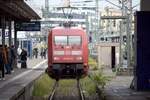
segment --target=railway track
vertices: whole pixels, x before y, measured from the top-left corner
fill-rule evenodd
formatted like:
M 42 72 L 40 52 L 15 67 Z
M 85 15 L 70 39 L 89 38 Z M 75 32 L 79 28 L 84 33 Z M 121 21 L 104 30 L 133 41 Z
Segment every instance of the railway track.
M 85 97 L 80 83 L 78 79 L 77 81 L 77 85 L 79 92 L 80 100 L 85 100 Z
M 77 79 L 76 84 L 69 85 L 67 86 L 62 86 L 64 85 L 60 84 L 60 81 L 56 81 L 53 88 L 52 92 L 48 99 L 49 100 L 85 100 L 85 98 L 81 85 L 79 79 L 78 81 Z M 68 90 L 70 90 L 68 94 L 65 94 L 61 95 L 63 94 L 58 92 L 61 92 L 61 89 L 59 88 L 71 88 Z M 67 91 L 63 91 L 64 92 L 68 91 L 66 90 Z
M 52 92 L 48 99 L 49 100 L 54 100 L 54 96 L 56 92 L 56 90 L 59 84 L 58 85 L 59 81 L 56 81 L 53 88 Z

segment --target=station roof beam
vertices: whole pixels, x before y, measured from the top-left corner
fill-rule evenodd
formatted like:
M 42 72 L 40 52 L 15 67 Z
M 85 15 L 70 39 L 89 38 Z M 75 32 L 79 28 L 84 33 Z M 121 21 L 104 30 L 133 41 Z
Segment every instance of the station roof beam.
M 33 12 L 33 9 L 28 6 L 23 0 L 0 0 L 0 6 L 1 4 L 0 8 L 1 12 L 0 13 L 1 15 L 0 16 L 5 16 L 10 17 L 14 20 L 19 20 L 24 21 L 34 19 L 40 19 L 39 14 L 38 16 L 34 10 Z

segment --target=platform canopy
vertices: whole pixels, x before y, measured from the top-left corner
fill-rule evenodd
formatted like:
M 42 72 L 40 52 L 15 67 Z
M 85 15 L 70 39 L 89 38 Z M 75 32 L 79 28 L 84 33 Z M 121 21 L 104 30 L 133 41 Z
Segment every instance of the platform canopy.
M 0 0 L 0 16 L 4 16 L 7 18 L 5 19 L 10 18 L 12 19 L 10 20 L 21 21 L 27 21 L 33 19 L 38 20 L 36 19 L 40 19 L 39 15 L 30 7 L 23 1 L 25 0 Z

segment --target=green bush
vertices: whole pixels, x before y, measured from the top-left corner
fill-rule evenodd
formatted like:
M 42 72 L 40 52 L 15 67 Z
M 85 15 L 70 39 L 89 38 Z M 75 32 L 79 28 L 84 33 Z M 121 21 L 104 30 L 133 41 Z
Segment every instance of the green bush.
M 93 70 L 98 70 L 98 68 L 99 67 L 95 66 L 94 65 Z
M 91 57 L 90 56 L 88 62 L 90 67 L 92 68 L 90 69 L 97 70 L 98 70 L 97 64 L 96 60 L 95 60 Z
M 96 86 L 94 82 L 91 82 L 93 81 L 89 78 L 87 77 L 85 78 L 80 80 L 82 88 L 84 91 L 87 97 L 88 96 L 92 96 L 96 94 Z
M 52 88 L 54 84 L 55 80 L 52 80 L 47 74 L 43 74 L 39 79 L 35 81 L 33 88 L 32 94 L 33 96 L 42 97 L 47 97 L 50 93 L 52 90 Z
M 88 77 L 83 78 L 85 79 L 81 79 L 81 84 L 83 89 L 88 96 L 94 96 L 97 92 L 97 85 L 102 93 L 103 91 L 103 90 L 106 84 L 111 78 L 103 75 L 102 72 L 94 71 L 95 72 L 91 73 L 90 78 Z
M 94 73 L 91 75 L 91 79 L 95 82 L 96 82 L 98 86 L 99 86 L 103 89 L 104 88 L 106 84 L 110 79 L 109 77 L 103 75 L 102 72 L 97 72 L 99 73 Z

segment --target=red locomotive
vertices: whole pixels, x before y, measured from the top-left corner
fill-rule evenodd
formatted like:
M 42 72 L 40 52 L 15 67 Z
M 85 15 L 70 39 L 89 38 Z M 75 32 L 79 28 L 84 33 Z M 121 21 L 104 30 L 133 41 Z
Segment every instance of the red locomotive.
M 50 31 L 48 39 L 48 65 L 47 72 L 49 76 L 56 79 L 63 78 L 80 78 L 86 76 L 88 73 L 89 66 L 88 65 L 88 45 L 87 38 L 86 34 L 83 29 L 70 27 L 57 27 L 59 28 L 54 28 Z

